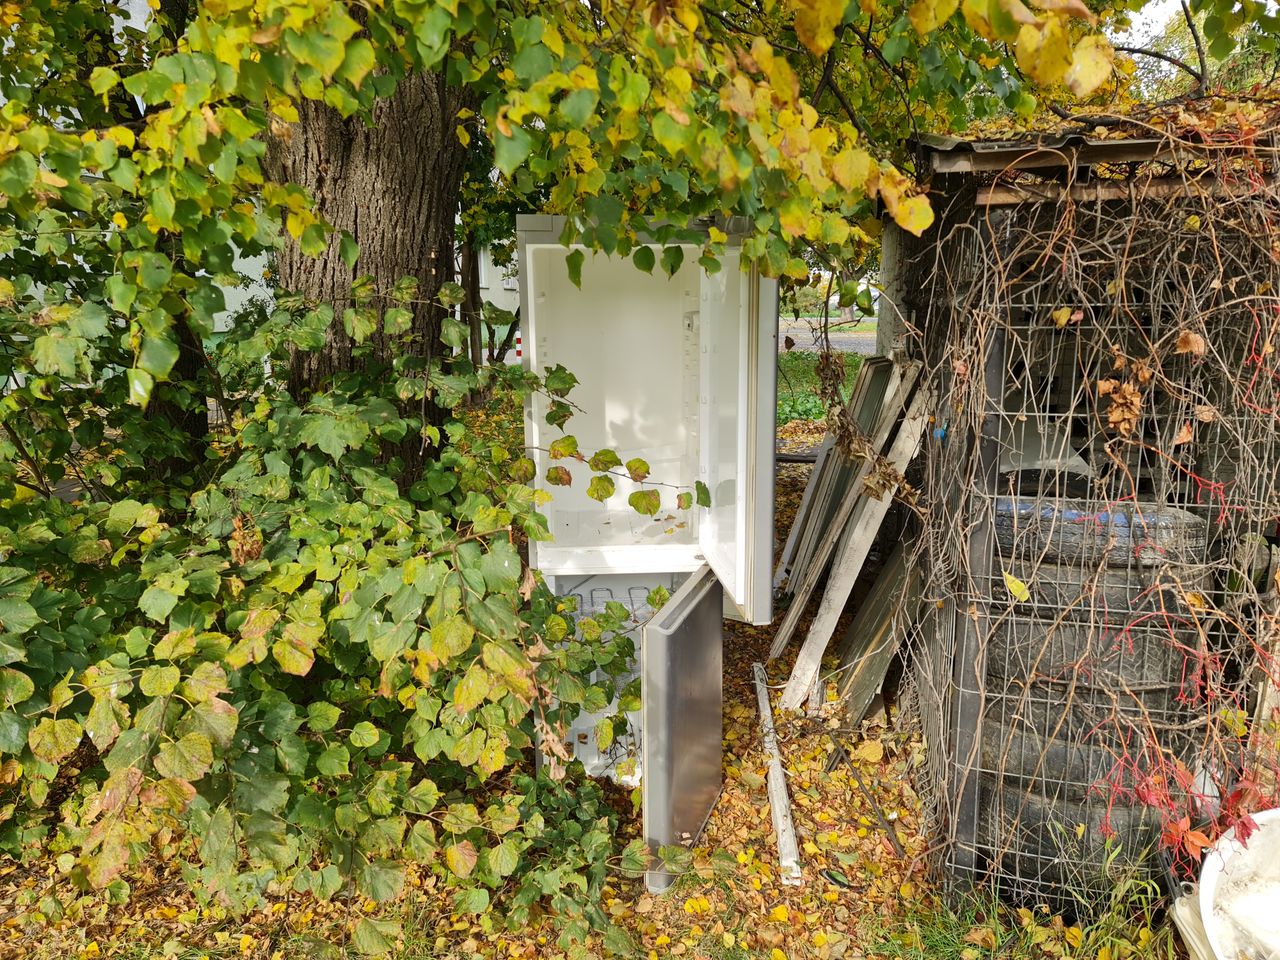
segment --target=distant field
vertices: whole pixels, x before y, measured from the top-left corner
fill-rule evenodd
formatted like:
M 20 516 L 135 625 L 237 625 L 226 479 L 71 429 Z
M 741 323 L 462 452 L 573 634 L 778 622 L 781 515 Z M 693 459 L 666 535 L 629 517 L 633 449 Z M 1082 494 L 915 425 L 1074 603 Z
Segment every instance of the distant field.
M 797 419 L 819 420 L 825 416 L 826 411 L 817 394 L 818 382 L 815 370 L 818 357 L 816 352 L 792 351 L 778 354 L 778 388 L 777 422 L 784 423 Z M 845 353 L 840 355 L 844 362 L 845 369 L 844 388 L 843 392 L 846 399 L 851 391 L 857 371 L 863 359 L 859 354 Z

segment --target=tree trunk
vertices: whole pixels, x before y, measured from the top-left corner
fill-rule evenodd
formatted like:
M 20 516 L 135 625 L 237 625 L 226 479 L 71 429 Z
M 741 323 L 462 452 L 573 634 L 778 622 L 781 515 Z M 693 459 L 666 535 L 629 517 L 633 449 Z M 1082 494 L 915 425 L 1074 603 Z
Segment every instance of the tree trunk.
M 466 151 L 454 133 L 457 112 L 468 104 L 465 92 L 448 84 L 442 75 L 429 73 L 406 76 L 392 97 L 378 101 L 369 124 L 356 117 L 345 119 L 326 105 L 308 100 L 299 103 L 300 119 L 271 140 L 268 162 L 273 177 L 305 187 L 315 203 L 315 210 L 338 231 L 321 257 L 308 257 L 291 241 L 280 254 L 278 275 L 281 287 L 313 303 L 331 303 L 336 314 L 322 349 L 293 353 L 289 377 L 289 390 L 299 401 L 328 386 L 336 374 L 361 368 L 375 374 L 386 369 L 395 355 L 408 353 L 429 362 L 447 349 L 440 340 L 441 323 L 449 310 L 437 302 L 440 286 L 454 276 L 454 228 Z M 385 296 L 404 275 L 418 279 L 417 302 L 407 305 L 414 313 L 410 339 L 390 338 L 379 328 L 367 343 L 372 348 L 359 356 L 342 323 L 342 312 L 352 305 L 350 290 L 354 276 L 373 276 L 377 307 L 394 306 Z M 402 484 L 413 483 L 427 454 L 422 438 L 411 436 L 395 451 L 403 460 Z M 354 270 L 347 267 L 340 255 L 338 237 L 347 230 L 360 248 Z M 428 423 L 442 423 L 444 413 L 429 402 L 419 411 Z
M 461 257 L 461 282 L 464 292 L 464 298 L 461 306 L 463 322 L 468 325 L 470 353 L 473 364 L 478 368 L 483 362 L 483 302 L 480 290 L 480 251 L 472 240 L 468 240 L 463 246 Z

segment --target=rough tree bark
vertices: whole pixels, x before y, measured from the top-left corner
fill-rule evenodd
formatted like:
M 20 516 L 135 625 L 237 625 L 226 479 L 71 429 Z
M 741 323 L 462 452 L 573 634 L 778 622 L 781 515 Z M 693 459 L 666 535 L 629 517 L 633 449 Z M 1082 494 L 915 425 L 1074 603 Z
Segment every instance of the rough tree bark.
M 336 312 L 323 349 L 293 354 L 288 388 L 298 400 L 326 387 L 335 374 L 373 364 L 386 364 L 397 350 L 424 357 L 438 356 L 443 348 L 438 337 L 446 310 L 435 302 L 442 283 L 453 279 L 455 219 L 466 152 L 455 133 L 457 111 L 469 105 L 465 91 L 447 84 L 442 74 L 426 73 L 405 77 L 392 97 L 378 101 L 369 124 L 358 118 L 345 119 L 323 103 L 302 101 L 299 122 L 280 131 L 270 144 L 268 162 L 274 178 L 303 186 L 314 199 L 317 213 L 340 231 L 348 231 L 360 247 L 354 270 L 342 261 L 336 236 L 322 257 L 308 257 L 292 242 L 278 256 L 279 286 L 314 302 L 331 304 Z M 419 284 L 409 347 L 378 332 L 371 339 L 371 355 L 358 358 L 340 317 L 350 303 L 350 288 L 354 276 L 372 275 L 376 291 L 389 291 L 402 276 L 414 276 Z M 403 481 L 412 482 L 426 454 L 420 438 L 410 437 L 396 452 L 405 464 Z M 441 412 L 430 405 L 424 412 L 429 422 L 441 422 Z

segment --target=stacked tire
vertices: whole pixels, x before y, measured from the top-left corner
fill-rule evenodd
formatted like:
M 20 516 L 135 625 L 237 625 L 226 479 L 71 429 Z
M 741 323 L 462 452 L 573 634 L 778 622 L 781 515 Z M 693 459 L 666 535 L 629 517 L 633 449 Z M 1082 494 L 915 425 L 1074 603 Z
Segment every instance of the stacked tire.
M 1194 742 L 1185 719 L 1197 680 L 1187 668 L 1201 640 L 1192 606 L 1208 586 L 1207 576 L 1189 566 L 1203 561 L 1208 524 L 1190 513 L 1162 506 L 1131 504 L 1114 511 L 1076 500 L 1000 498 L 996 512 L 997 575 L 993 579 L 990 609 L 998 614 L 986 632 L 983 654 L 985 693 L 982 717 L 977 843 L 1004 889 L 1042 900 L 1048 890 L 1090 900 L 1122 875 L 1140 871 L 1159 839 L 1161 816 L 1147 801 L 1176 788 L 1166 774 L 1176 760 L 1191 761 Z M 1004 573 L 1026 587 L 1031 596 L 1013 597 Z

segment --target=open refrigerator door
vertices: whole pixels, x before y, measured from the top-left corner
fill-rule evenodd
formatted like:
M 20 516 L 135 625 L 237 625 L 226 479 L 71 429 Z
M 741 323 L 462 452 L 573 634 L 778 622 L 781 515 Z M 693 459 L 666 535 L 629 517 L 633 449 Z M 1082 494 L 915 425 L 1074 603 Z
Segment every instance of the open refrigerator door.
M 603 504 L 587 496 L 590 469 L 569 457 L 553 462 L 568 469 L 574 482 L 557 488 L 544 511 L 553 540 L 530 544 L 530 560 L 558 595 L 573 595 L 583 613 L 620 601 L 633 616 L 642 709 L 628 716 L 630 732 L 601 753 L 593 734 L 597 722 L 618 708 L 580 716 L 568 732 L 569 745 L 589 773 L 643 786 L 647 835 L 654 847 L 693 840 L 719 791 L 722 615 L 764 624 L 771 620 L 777 329 L 777 284 L 741 267 L 740 252 L 730 245 L 716 274 L 699 266 L 700 248 L 690 245 L 674 274 L 640 272 L 629 259 L 583 251 L 579 284 L 569 278 L 561 217 L 520 217 L 518 224 L 522 331 L 526 366 L 542 374 L 560 364 L 578 379 L 569 397 L 576 411 L 566 427 L 583 451 L 613 450 L 623 463 L 637 457 L 648 464 L 650 481 L 709 494 L 710 505 L 641 516 L 626 501 L 642 485 L 615 474 L 616 492 Z M 537 395 L 525 405 L 526 440 L 539 477 L 553 465 L 548 448 L 561 431 L 546 422 L 551 400 Z M 676 729 L 695 737 L 706 762 L 689 766 L 685 743 L 669 736 Z M 646 599 L 658 585 L 673 597 L 656 616 Z M 664 487 L 664 508 L 673 499 Z

